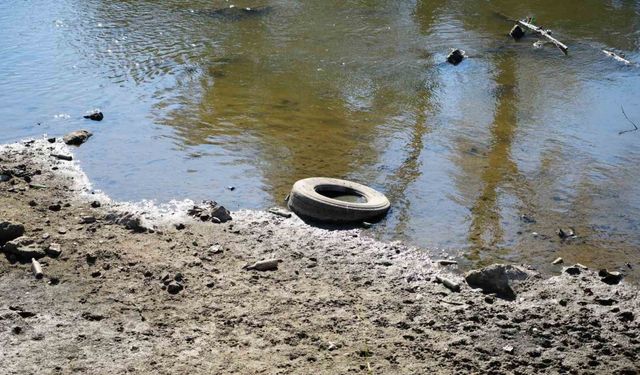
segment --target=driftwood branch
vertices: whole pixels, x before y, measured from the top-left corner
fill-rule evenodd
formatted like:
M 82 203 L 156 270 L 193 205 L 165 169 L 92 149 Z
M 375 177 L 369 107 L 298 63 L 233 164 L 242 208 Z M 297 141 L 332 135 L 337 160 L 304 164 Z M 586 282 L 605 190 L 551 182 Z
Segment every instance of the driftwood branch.
M 626 59 L 622 56 L 610 51 L 604 50 L 601 51 L 606 54 L 608 56 L 614 58 L 614 59 L 627 65 L 631 65 L 632 64 L 631 61 L 630 61 Z
M 619 132 L 619 135 L 630 132 L 636 131 L 638 130 L 638 126 L 629 118 L 624 110 L 623 106 L 621 104 L 621 109 L 623 114 L 629 123 L 631 123 L 634 127 L 634 129 L 633 129 L 622 131 Z
M 525 27 L 546 38 L 547 39 L 562 51 L 565 55 L 568 54 L 568 47 L 564 44 L 551 36 L 549 31 L 534 25 L 524 20 L 517 20 L 516 22 L 520 25 Z

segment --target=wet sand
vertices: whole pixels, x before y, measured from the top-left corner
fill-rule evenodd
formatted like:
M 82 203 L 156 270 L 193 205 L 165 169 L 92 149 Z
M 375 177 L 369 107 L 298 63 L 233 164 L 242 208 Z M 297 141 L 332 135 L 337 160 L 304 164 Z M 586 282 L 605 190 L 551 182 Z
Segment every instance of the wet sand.
M 546 277 L 536 274 L 515 286 L 516 300 L 505 300 L 470 288 L 459 273 L 439 266 L 422 251 L 399 243 L 378 243 L 359 230 L 329 231 L 308 226 L 295 217 L 285 218 L 258 211 L 232 212 L 233 220 L 220 224 L 195 220 L 185 214 L 190 202 L 175 203 L 174 211 L 162 211 L 150 204 L 134 205 L 110 201 L 104 194 L 92 193 L 89 182 L 75 162 L 53 158 L 50 154 L 74 155 L 59 139 L 53 144 L 44 140 L 0 146 L 0 171 L 11 171 L 12 179 L 0 183 L 0 221 L 24 224 L 23 243 L 38 251 L 59 244 L 61 255 L 40 257 L 45 277 L 36 280 L 31 271 L 31 263 L 6 251 L 0 260 L 0 368 L 4 374 L 54 373 L 113 374 L 128 373 L 189 374 L 230 373 L 254 374 L 343 373 L 405 374 L 438 373 L 638 373 L 640 347 L 639 325 L 640 303 L 637 286 L 623 282 L 616 285 L 605 284 L 593 270 L 581 270 L 579 274 Z M 243 270 L 243 266 L 262 259 L 281 259 L 277 270 L 264 272 Z M 462 289 L 456 294 L 435 281 L 437 275 L 459 283 Z M 127 230 L 120 217 L 142 218 Z

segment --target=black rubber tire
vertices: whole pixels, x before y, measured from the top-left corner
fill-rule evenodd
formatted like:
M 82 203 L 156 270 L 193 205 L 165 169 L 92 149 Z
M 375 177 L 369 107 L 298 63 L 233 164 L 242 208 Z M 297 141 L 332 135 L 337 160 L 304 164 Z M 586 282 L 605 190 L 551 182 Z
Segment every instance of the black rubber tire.
M 335 223 L 351 223 L 367 221 L 375 221 L 383 217 L 388 211 L 390 207 L 390 202 L 383 194 L 371 188 L 354 182 L 331 178 L 316 177 L 299 180 L 294 184 L 288 199 L 288 207 L 300 217 L 322 222 Z M 360 195 L 366 202 L 359 203 L 342 201 L 320 194 L 318 190 L 341 192 Z

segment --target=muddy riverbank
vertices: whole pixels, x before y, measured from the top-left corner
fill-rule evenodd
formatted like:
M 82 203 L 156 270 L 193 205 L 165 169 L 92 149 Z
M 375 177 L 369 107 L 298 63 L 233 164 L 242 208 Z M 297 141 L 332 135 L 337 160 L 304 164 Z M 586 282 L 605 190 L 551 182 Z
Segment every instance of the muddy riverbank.
M 0 169 L 5 177 L 0 184 L 0 221 L 24 225 L 23 239 L 13 240 L 16 248 L 33 250 L 44 270 L 43 279 L 33 277 L 30 259 L 21 258 L 20 251 L 3 249 L 0 266 L 0 369 L 7 374 L 50 373 L 116 374 L 121 373 L 244 373 L 401 374 L 424 373 L 637 373 L 640 353 L 640 300 L 637 287 L 623 282 L 613 285 L 602 282 L 595 271 L 585 269 L 548 278 L 531 271 L 529 278 L 514 285 L 515 299 L 507 300 L 469 288 L 460 274 L 437 265 L 421 251 L 398 243 L 381 243 L 366 237 L 359 230 L 327 231 L 307 226 L 298 220 L 255 211 L 232 212 L 232 221 L 218 224 L 188 217 L 189 202 L 178 202 L 166 210 L 147 204 L 112 203 L 104 194 L 95 193 L 74 160 L 72 150 L 57 139 L 53 144 L 44 139 L 0 147 Z M 262 259 L 280 259 L 277 270 L 261 272 L 242 268 Z M 436 281 L 437 275 L 461 284 L 457 294 Z M 126 211 L 133 220 L 122 221 Z

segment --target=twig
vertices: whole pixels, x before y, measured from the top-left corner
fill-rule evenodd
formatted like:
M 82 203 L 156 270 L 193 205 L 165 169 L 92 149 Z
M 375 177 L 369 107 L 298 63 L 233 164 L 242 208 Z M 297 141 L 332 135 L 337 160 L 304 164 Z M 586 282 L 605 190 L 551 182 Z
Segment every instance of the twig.
M 631 123 L 634 127 L 634 129 L 633 129 L 622 131 L 619 132 L 619 135 L 629 132 L 637 131 L 638 130 L 638 126 L 630 119 L 629 118 L 625 112 L 623 107 L 621 104 L 621 109 L 623 114 L 629 123 Z

